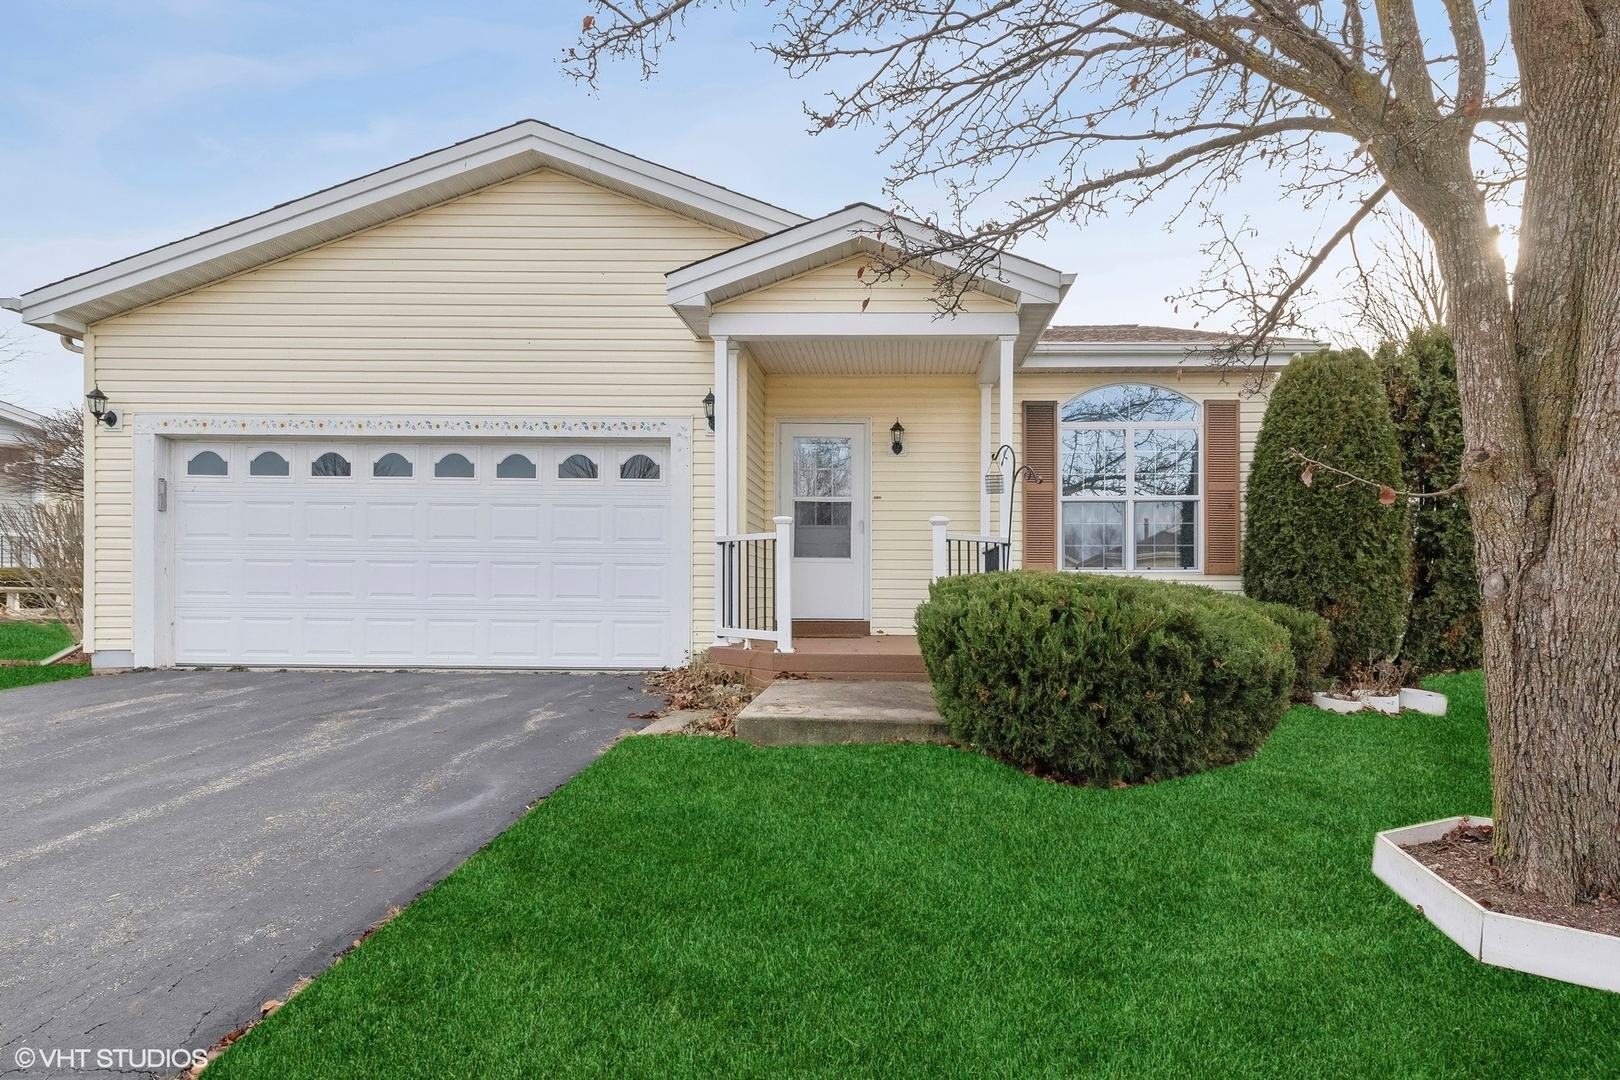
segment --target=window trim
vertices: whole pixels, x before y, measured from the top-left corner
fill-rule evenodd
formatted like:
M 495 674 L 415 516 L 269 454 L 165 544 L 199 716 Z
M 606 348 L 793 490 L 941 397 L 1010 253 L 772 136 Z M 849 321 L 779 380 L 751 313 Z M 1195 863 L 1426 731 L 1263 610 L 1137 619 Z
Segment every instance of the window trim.
M 287 448 L 282 447 L 247 445 L 244 455 L 247 462 L 247 478 L 259 484 L 274 481 L 291 483 L 296 476 L 296 464 Z M 280 475 L 253 473 L 253 467 L 257 459 L 267 453 L 274 454 L 283 460 L 287 467 L 287 473 Z
M 229 447 L 209 446 L 194 446 L 183 462 L 183 475 L 187 481 L 203 481 L 214 482 L 231 479 L 233 475 L 233 455 Z M 226 467 L 224 473 L 194 473 L 190 471 L 190 464 L 204 453 L 211 453 L 223 461 Z
M 480 478 L 481 467 L 480 455 L 475 448 L 468 452 L 467 448 L 452 447 L 446 447 L 435 455 L 430 454 L 430 470 L 427 475 L 428 480 L 438 482 L 467 483 L 477 483 Z M 459 456 L 471 466 L 472 474 L 467 476 L 443 476 L 438 472 L 440 464 L 452 456 Z
M 1079 392 L 1058 404 L 1058 469 L 1057 562 L 1060 571 L 1137 576 L 1165 576 L 1203 574 L 1204 563 L 1204 525 L 1202 511 L 1205 494 L 1203 403 L 1176 389 L 1151 382 L 1136 380 L 1099 385 Z M 1088 493 L 1064 495 L 1062 479 L 1066 432 L 1082 430 L 1123 431 L 1125 447 L 1124 494 Z M 1194 433 L 1197 495 L 1144 495 L 1136 493 L 1136 433 L 1149 430 L 1182 430 Z M 1135 505 L 1140 502 L 1193 502 L 1193 564 L 1188 568 L 1136 568 Z M 1124 503 L 1125 511 L 1121 567 L 1068 567 L 1063 533 L 1065 503 Z M 1067 421 L 1062 418 L 1069 404 L 1088 395 L 1117 386 L 1143 386 L 1176 395 L 1193 405 L 1193 416 L 1187 420 L 1163 421 Z

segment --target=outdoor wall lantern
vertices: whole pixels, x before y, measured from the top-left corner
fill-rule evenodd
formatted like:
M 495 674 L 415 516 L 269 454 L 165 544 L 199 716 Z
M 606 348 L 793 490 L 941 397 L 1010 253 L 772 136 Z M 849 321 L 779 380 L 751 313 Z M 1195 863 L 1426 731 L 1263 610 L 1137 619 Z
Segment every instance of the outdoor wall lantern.
M 896 456 L 903 454 L 905 450 L 903 438 L 905 430 L 898 418 L 890 430 L 891 440 L 891 453 Z
M 703 400 L 704 412 L 710 432 L 715 431 L 716 427 L 715 418 L 715 408 L 716 398 L 711 389 L 706 395 Z
M 111 427 L 117 426 L 118 418 L 116 413 L 107 409 L 108 397 L 97 387 L 86 395 L 89 411 L 96 421 Z

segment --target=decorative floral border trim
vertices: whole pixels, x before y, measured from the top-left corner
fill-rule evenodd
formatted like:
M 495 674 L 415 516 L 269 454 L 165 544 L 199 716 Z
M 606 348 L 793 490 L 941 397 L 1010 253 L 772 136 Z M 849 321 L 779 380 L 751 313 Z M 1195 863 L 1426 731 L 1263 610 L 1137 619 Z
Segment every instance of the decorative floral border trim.
M 231 416 L 227 415 L 135 416 L 135 431 L 145 434 L 172 435 L 316 435 L 477 436 L 575 436 L 598 437 L 633 436 L 686 436 L 690 429 L 689 423 L 662 419 L 584 420 L 513 418 L 380 417 L 363 419 L 339 416 Z

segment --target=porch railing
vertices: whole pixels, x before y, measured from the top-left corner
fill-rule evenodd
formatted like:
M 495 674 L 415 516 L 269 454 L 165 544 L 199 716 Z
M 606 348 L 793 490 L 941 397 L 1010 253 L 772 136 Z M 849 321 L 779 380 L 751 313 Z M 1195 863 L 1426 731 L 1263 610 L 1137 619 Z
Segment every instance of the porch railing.
M 779 652 L 792 652 L 791 577 L 792 517 L 774 517 L 775 532 L 721 536 L 716 538 L 716 636 L 720 640 L 772 641 Z
M 935 579 L 946 577 L 1011 569 L 1011 546 L 1005 537 L 980 534 L 962 534 L 948 532 L 949 518 L 936 515 L 929 520 L 932 530 L 933 575 Z

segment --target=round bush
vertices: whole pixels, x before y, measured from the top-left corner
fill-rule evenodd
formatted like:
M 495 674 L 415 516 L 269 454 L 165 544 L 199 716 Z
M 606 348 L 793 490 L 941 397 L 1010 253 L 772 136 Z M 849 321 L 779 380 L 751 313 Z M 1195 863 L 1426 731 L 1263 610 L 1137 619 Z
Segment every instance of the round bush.
M 1366 353 L 1325 351 L 1296 358 L 1284 369 L 1272 391 L 1255 448 L 1247 485 L 1243 561 L 1244 591 L 1251 597 L 1321 614 L 1330 624 L 1335 646 L 1331 669 L 1339 673 L 1398 652 L 1404 627 L 1408 584 L 1409 550 L 1405 501 L 1382 506 L 1376 489 L 1318 470 L 1310 487 L 1300 480 L 1304 465 L 1289 453 L 1294 450 L 1376 483 L 1402 487 L 1400 450 L 1379 370 Z
M 920 647 L 943 716 L 958 742 L 1016 767 L 1076 782 L 1104 785 L 1166 779 L 1241 760 L 1257 750 L 1286 710 L 1295 670 L 1287 632 L 1247 604 L 1231 602 L 1201 587 L 1069 573 L 1019 571 L 942 579 L 934 584 L 916 619 Z
M 1411 513 L 1412 562 L 1410 613 L 1401 648 L 1401 658 L 1411 663 L 1419 674 L 1477 668 L 1482 662 L 1480 591 L 1474 560 L 1473 537 L 1466 496 L 1421 500 Z M 1410 490 L 1444 490 L 1457 480 L 1465 447 L 1453 346 L 1448 332 L 1439 328 L 1414 332 L 1402 346 L 1391 342 L 1378 352 L 1401 449 L 1405 486 Z

